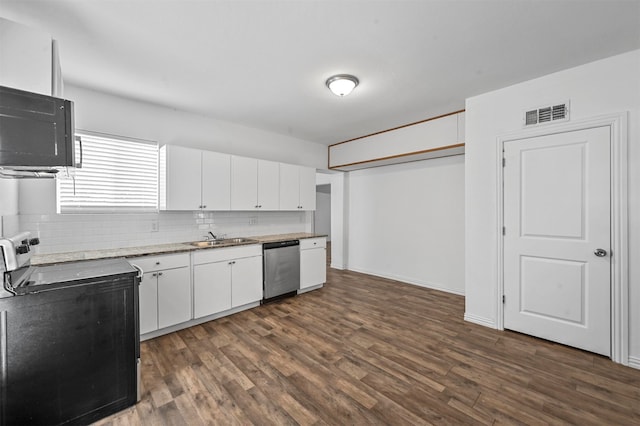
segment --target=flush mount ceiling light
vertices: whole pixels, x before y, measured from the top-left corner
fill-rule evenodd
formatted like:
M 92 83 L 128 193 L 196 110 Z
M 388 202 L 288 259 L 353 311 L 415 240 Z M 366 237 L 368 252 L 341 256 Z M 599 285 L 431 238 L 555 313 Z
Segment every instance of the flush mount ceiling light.
M 346 74 L 338 74 L 340 75 L 335 75 L 327 79 L 326 85 L 335 95 L 343 97 L 347 95 L 359 84 L 359 80 L 354 76 Z

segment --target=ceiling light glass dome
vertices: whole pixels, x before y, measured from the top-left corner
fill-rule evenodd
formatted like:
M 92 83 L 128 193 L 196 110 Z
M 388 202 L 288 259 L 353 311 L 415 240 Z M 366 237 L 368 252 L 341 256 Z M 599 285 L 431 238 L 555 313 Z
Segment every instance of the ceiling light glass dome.
M 342 74 L 338 75 L 335 75 L 326 80 L 326 84 L 329 89 L 336 95 L 342 97 L 347 95 L 352 92 L 355 87 L 359 84 L 359 80 L 354 76 L 346 74 Z

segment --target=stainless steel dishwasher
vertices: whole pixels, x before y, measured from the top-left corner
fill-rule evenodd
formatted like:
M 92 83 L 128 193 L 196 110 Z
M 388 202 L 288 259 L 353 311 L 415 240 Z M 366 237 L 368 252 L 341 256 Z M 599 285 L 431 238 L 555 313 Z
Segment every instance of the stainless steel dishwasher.
M 279 242 L 269 243 L 263 243 L 263 275 L 264 279 L 263 290 L 263 302 L 267 302 L 273 300 L 283 297 L 296 294 L 300 287 L 300 262 L 299 239 Z

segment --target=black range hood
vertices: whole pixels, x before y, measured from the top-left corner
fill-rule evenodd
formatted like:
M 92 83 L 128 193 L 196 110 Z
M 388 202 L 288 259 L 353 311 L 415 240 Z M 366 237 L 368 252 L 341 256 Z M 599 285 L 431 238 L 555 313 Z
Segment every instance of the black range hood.
M 59 98 L 0 86 L 0 177 L 16 178 L 33 177 L 54 177 L 59 170 L 68 167 L 80 167 L 75 158 L 75 136 L 73 102 Z

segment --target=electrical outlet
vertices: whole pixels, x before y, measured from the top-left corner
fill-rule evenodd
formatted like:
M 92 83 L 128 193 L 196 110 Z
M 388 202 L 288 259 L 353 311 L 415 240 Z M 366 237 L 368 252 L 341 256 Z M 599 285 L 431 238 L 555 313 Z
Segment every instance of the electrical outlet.
M 254 225 L 257 224 L 257 218 L 253 217 L 249 219 L 249 223 L 250 225 Z
M 154 232 L 158 232 L 159 230 L 159 221 L 157 220 L 155 220 L 151 222 L 151 231 Z

